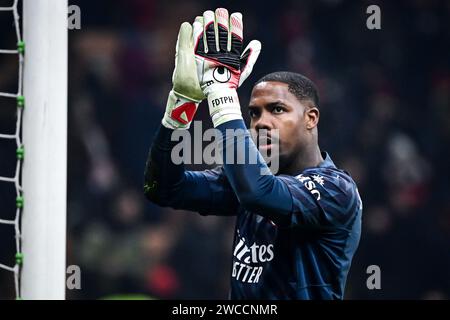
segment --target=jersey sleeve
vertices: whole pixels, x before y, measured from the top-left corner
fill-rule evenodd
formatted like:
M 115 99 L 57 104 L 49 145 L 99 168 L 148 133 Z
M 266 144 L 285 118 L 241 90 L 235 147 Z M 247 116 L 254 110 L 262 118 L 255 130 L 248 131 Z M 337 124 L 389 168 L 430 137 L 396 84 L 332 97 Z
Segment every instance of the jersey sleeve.
M 149 153 L 144 175 L 144 193 L 149 200 L 163 207 L 167 207 L 198 212 L 203 215 L 237 215 L 238 202 L 225 176 L 220 168 L 212 170 L 198 171 L 186 171 L 183 164 L 174 164 L 171 158 L 171 152 L 177 142 L 171 141 L 171 134 L 174 131 L 161 126 L 156 135 Z
M 229 216 L 236 215 L 239 203 L 221 167 L 210 170 L 198 171 L 185 171 L 185 178 L 184 189 L 191 195 L 184 199 L 185 202 L 184 207 L 198 212 L 202 215 L 214 215 Z

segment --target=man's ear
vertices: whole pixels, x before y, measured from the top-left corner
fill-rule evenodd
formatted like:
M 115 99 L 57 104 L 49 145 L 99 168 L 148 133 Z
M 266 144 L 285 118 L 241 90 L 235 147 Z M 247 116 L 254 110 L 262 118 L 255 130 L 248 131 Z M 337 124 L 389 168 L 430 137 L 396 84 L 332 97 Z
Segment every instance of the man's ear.
M 306 122 L 306 127 L 309 131 L 310 130 L 314 128 L 317 127 L 319 121 L 320 115 L 319 109 L 316 107 L 307 107 L 307 109 L 305 112 L 305 116 L 307 123 Z

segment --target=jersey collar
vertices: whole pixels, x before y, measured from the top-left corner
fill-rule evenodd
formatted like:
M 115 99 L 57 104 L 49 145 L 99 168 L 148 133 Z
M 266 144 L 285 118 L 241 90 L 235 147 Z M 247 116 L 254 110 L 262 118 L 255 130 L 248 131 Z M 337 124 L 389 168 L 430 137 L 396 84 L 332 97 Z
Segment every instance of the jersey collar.
M 321 154 L 324 160 L 318 166 L 318 167 L 325 168 L 336 168 L 336 166 L 328 153 L 329 152 L 323 151 L 322 150 Z

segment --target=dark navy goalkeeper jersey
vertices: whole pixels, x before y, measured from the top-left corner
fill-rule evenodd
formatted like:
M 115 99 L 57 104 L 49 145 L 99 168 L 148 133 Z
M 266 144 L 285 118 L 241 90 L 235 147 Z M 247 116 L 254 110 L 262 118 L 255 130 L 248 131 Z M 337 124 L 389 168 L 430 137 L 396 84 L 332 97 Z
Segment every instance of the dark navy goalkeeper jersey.
M 267 167 L 246 130 L 238 137 L 251 152 L 258 153 L 257 164 L 226 164 L 214 170 L 198 171 L 185 171 L 183 165 L 174 165 L 170 160 L 170 152 L 176 142 L 170 141 L 171 130 L 161 127 L 152 146 L 146 170 L 145 193 L 150 200 L 163 206 L 196 211 L 203 215 L 237 215 L 232 255 L 230 299 L 343 299 L 346 280 L 353 256 L 359 243 L 361 226 L 362 203 L 355 183 L 345 171 L 337 169 L 327 152 L 322 153 L 324 160 L 319 166 L 307 169 L 294 176 L 284 175 L 261 175 L 261 170 Z M 224 134 L 224 145 L 238 145 L 225 136 L 225 129 L 247 129 L 242 120 L 233 120 L 218 127 Z
M 346 173 L 336 168 L 328 155 L 319 167 L 306 170 L 297 176 L 279 176 L 280 180 L 285 183 L 293 199 L 291 220 L 289 226 L 279 226 L 270 219 L 261 215 L 259 211 L 250 211 L 240 207 L 238 214 L 234 244 L 231 284 L 231 299 L 342 299 L 347 275 L 353 255 L 359 243 L 361 223 L 361 203 L 355 183 Z

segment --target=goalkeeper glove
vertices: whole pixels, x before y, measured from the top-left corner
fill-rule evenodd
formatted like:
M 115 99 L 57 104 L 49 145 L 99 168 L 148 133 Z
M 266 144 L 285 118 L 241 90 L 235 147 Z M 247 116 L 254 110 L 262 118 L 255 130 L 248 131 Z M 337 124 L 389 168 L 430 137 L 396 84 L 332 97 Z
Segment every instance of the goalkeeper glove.
M 195 56 L 199 81 L 204 94 L 207 98 L 211 117 L 215 128 L 223 123 L 236 119 L 243 119 L 236 90 L 250 74 L 261 50 L 261 43 L 256 40 L 251 41 L 242 54 L 243 40 L 243 25 L 241 13 L 234 13 L 229 16 L 228 11 L 219 7 L 215 12 L 211 11 L 205 11 L 202 17 L 196 17 L 193 27 L 195 46 Z
M 194 54 L 193 35 L 193 30 L 191 24 L 184 22 L 181 26 L 179 32 L 176 46 L 175 67 L 172 78 L 173 87 L 169 94 L 165 114 L 162 120 L 162 124 L 166 127 L 172 129 L 188 129 L 197 110 L 199 104 L 205 97 L 200 87 L 197 72 Z

